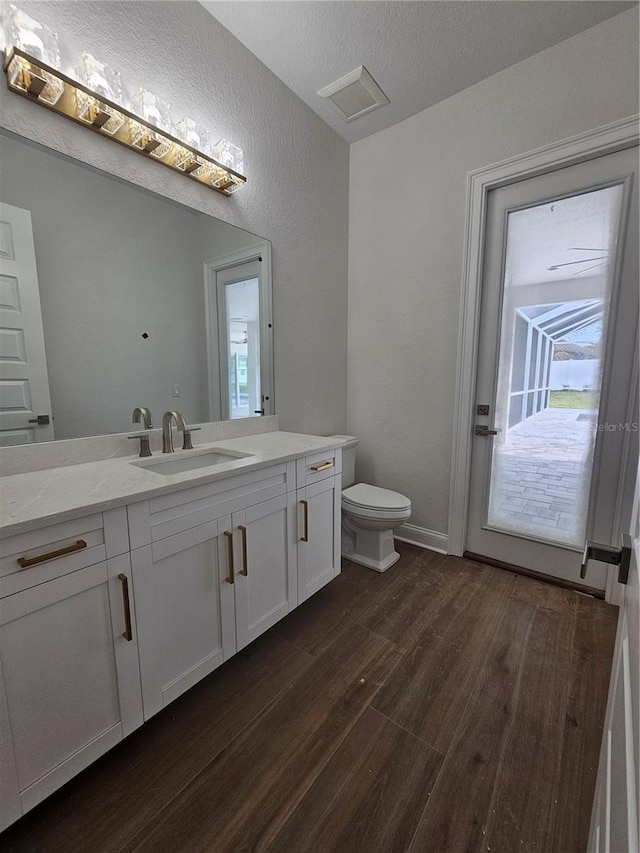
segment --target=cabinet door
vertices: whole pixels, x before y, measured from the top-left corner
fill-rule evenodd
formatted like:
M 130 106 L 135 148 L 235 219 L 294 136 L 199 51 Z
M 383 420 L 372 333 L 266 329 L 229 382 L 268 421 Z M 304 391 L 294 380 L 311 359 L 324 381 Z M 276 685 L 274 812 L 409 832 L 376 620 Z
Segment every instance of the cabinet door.
M 340 558 L 341 502 L 340 477 L 331 477 L 298 490 L 298 600 L 300 604 L 340 573 L 341 567 Z
M 241 649 L 282 618 L 297 605 L 297 580 L 295 534 L 295 493 L 291 492 L 233 514 L 236 624 L 237 649 Z
M 142 714 L 135 629 L 135 613 L 124 599 L 122 577 L 129 581 L 128 554 L 71 573 L 0 600 L 0 710 L 6 715 L 0 728 L 0 759 L 2 766 L 3 820 L 6 826 L 22 812 L 26 812 L 142 723 Z
M 145 719 L 153 715 L 215 669 L 235 652 L 234 599 L 230 560 L 231 535 L 231 520 L 229 516 L 168 537 L 131 553 L 138 627 L 141 677 Z

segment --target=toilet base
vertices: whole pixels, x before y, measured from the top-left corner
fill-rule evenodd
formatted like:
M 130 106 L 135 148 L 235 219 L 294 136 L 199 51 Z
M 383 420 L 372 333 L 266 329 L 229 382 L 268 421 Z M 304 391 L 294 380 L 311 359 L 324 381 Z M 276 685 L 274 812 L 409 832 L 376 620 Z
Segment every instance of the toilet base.
M 400 558 L 400 554 L 395 551 L 382 562 L 377 562 L 361 555 L 357 554 L 343 555 L 352 562 L 359 564 L 378 572 L 385 572 L 397 562 Z
M 343 524 L 343 539 L 342 556 L 353 562 L 378 572 L 385 572 L 400 559 L 400 554 L 396 552 L 392 530 L 371 530 L 355 529 L 350 525 L 348 530 Z

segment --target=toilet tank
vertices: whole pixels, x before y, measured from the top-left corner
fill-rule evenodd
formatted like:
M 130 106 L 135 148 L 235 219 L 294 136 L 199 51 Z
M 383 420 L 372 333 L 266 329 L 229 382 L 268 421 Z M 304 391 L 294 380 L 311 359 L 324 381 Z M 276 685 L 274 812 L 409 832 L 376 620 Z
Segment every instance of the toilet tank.
M 338 440 L 342 443 L 342 465 L 341 484 L 343 490 L 355 483 L 355 448 L 359 442 L 359 438 L 353 436 L 339 435 L 334 435 L 329 437 Z

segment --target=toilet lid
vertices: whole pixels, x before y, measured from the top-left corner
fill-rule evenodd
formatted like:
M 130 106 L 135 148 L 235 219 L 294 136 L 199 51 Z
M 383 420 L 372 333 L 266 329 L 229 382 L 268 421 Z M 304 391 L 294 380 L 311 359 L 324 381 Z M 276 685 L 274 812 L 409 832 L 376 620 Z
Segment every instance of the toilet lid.
M 369 509 L 392 510 L 402 511 L 410 509 L 411 503 L 407 496 L 385 489 L 361 483 L 345 489 L 342 493 L 342 502 L 350 505 Z

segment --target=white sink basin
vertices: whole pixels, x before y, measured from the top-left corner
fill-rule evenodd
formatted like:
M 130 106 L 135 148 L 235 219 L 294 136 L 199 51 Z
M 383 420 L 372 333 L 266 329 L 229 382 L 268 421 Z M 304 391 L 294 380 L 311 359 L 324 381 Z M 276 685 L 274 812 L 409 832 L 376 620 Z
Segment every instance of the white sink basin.
M 186 472 L 203 468 L 213 467 L 233 461 L 237 459 L 250 457 L 252 454 L 218 448 L 207 451 L 197 452 L 186 451 L 184 455 L 174 456 L 166 458 L 138 461 L 130 463 L 137 466 L 162 475 L 169 475 Z

